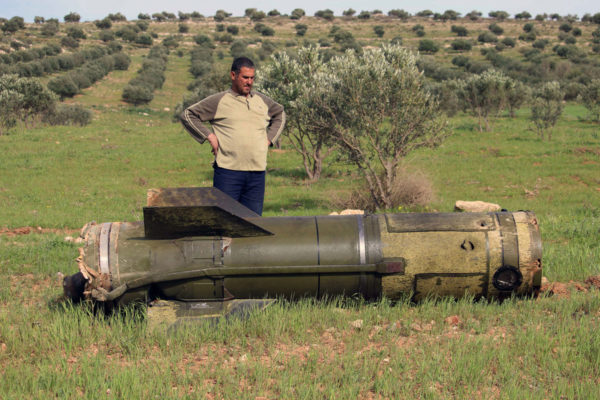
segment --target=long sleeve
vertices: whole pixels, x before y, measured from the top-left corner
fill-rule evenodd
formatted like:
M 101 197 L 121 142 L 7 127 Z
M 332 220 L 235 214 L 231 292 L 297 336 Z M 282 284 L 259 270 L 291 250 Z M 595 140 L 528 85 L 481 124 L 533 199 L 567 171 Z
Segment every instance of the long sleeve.
M 286 116 L 285 117 L 284 107 L 270 98 L 261 93 L 257 93 L 265 103 L 268 107 L 268 115 L 270 119 L 269 127 L 268 125 L 267 130 L 267 138 L 273 145 L 278 139 L 285 126 Z
M 180 119 L 184 127 L 192 137 L 200 143 L 203 143 L 210 134 L 213 133 L 208 127 L 204 125 L 204 122 L 209 122 L 213 120 L 216 113 L 219 102 L 226 92 L 221 92 L 210 96 L 191 106 L 184 110 L 180 117 Z

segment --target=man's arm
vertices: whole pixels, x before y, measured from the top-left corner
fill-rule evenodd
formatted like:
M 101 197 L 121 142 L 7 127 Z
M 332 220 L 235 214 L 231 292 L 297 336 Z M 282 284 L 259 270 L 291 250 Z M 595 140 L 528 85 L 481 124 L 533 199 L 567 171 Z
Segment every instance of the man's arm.
M 285 125 L 285 116 L 284 107 L 278 103 L 261 93 L 258 94 L 268 107 L 268 115 L 270 119 L 269 127 L 268 125 L 267 130 L 267 138 L 270 145 L 271 145 L 277 141 L 283 130 Z
M 222 92 L 210 96 L 191 106 L 185 109 L 180 116 L 180 120 L 185 128 L 192 137 L 200 143 L 202 143 L 208 139 L 215 153 L 218 146 L 218 142 L 216 137 L 210 129 L 204 125 L 204 122 L 209 122 L 214 119 L 219 102 L 226 92 Z

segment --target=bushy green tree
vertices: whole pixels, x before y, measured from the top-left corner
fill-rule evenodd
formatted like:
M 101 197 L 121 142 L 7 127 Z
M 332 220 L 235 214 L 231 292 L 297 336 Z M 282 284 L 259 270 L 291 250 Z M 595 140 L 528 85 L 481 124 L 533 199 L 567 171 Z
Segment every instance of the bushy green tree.
M 468 32 L 467 28 L 463 26 L 453 25 L 451 27 L 451 32 L 455 33 L 460 37 L 464 37 L 468 36 Z
M 63 17 L 65 22 L 69 22 L 76 23 L 80 21 L 80 17 L 81 18 L 79 14 L 75 12 L 71 12 Z
M 410 13 L 402 9 L 393 9 L 388 12 L 388 16 L 398 18 L 404 21 L 411 17 Z
M 480 74 L 472 75 L 461 82 L 460 90 L 458 93 L 460 99 L 466 109 L 470 109 L 474 115 L 478 118 L 479 130 L 490 131 L 490 118 L 498 114 L 507 104 L 507 88 L 511 83 L 512 80 L 499 71 L 491 69 L 487 70 Z
M 291 19 L 296 20 L 301 18 L 305 16 L 305 12 L 304 10 L 300 8 L 296 8 L 291 12 L 290 17 Z
M 385 30 L 383 26 L 379 25 L 375 25 L 373 28 L 375 34 L 380 38 L 384 36 L 385 32 Z
M 583 88 L 578 98 L 578 100 L 582 102 L 589 112 L 590 117 L 593 121 L 598 122 L 600 121 L 600 79 L 594 79 Z
M 300 48 L 296 56 L 291 56 L 284 52 L 272 55 L 272 62 L 262 68 L 260 84 L 261 90 L 278 101 L 286 110 L 287 127 L 285 133 L 296 152 L 302 156 L 303 164 L 307 177 L 311 180 L 318 180 L 321 175 L 324 161 L 334 148 L 327 146 L 327 136 L 321 134 L 318 129 L 311 129 L 310 119 L 312 114 L 308 107 L 309 103 L 301 101 L 302 93 L 307 90 L 311 83 L 307 78 L 325 70 L 326 64 L 318 47 L 311 46 Z
M 534 124 L 539 137 L 543 140 L 546 132 L 548 140 L 551 140 L 552 134 L 552 129 L 562 114 L 563 108 L 563 93 L 558 81 L 542 83 L 542 86 L 534 90 L 531 111 L 532 112 L 531 119 Z
M 46 37 L 50 37 L 55 35 L 59 30 L 59 24 L 58 20 L 54 19 L 49 19 L 43 24 L 40 30 L 41 34 Z
M 16 125 L 17 121 L 28 121 L 39 117 L 53 107 L 56 101 L 56 96 L 51 92 L 35 78 L 21 78 L 13 74 L 0 75 L 0 135 L 5 134 L 8 130 Z
M 440 47 L 436 42 L 430 39 L 424 39 L 419 41 L 419 44 L 418 49 L 420 52 L 429 53 L 435 53 L 439 51 Z
M 299 36 L 304 36 L 306 33 L 308 29 L 308 26 L 305 24 L 297 24 L 295 25 L 296 35 Z
M 393 190 L 400 164 L 404 157 L 416 148 L 437 145 L 448 133 L 446 120 L 439 111 L 436 98 L 425 89 L 425 78 L 416 65 L 417 57 L 405 48 L 393 45 L 384 45 L 380 48 L 365 50 L 361 56 L 351 51 L 329 61 L 323 70 L 310 75 L 311 80 L 303 79 L 304 84 L 296 102 L 301 102 L 310 116 L 305 124 L 305 128 L 327 138 L 339 147 L 340 156 L 357 166 L 366 181 L 375 204 L 380 208 L 393 208 L 394 204 Z

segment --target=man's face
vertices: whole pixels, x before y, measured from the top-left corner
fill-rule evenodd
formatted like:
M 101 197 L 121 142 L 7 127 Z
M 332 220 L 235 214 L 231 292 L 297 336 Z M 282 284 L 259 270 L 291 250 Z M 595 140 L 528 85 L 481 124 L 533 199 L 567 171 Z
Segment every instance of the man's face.
M 255 69 L 242 66 L 238 74 L 231 70 L 232 90 L 239 94 L 247 96 L 250 92 L 254 81 L 255 75 Z

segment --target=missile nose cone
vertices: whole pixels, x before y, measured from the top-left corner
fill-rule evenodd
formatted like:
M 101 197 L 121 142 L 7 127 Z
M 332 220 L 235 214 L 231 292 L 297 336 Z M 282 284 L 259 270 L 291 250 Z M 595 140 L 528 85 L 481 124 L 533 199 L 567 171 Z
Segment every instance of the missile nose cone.
M 65 296 L 69 298 L 76 303 L 83 299 L 83 293 L 85 288 L 86 280 L 81 272 L 65 277 L 63 281 L 63 288 Z

